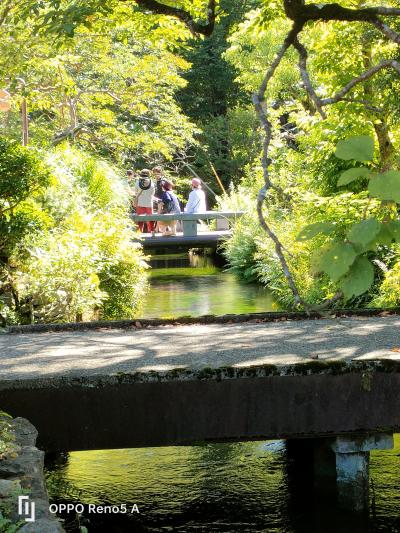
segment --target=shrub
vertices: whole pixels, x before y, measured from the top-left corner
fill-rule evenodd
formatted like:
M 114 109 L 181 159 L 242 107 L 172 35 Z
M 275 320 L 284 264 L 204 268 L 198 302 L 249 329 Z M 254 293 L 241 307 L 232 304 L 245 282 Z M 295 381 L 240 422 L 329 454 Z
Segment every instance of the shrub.
M 0 288 L 0 311 L 3 321 L 34 322 L 57 322 L 103 318 L 130 318 L 137 314 L 146 289 L 146 266 L 141 246 L 132 242 L 133 229 L 128 212 L 128 197 L 124 183 L 110 165 L 73 149 L 66 147 L 47 155 L 47 173 L 51 177 L 46 188 L 20 204 L 15 213 L 14 227 L 9 224 L 8 230 L 15 242 Z M 18 231 L 18 220 L 25 221 L 24 216 L 29 220 L 25 223 L 26 231 Z
M 21 146 L 15 142 L 0 138 L 0 211 L 3 216 L 5 212 L 10 212 L 21 202 L 39 191 L 49 185 L 50 179 L 50 173 L 48 168 L 43 164 L 39 155 L 36 151 Z
M 39 152 L 20 146 L 15 142 L 0 138 L 0 258 L 5 265 L 11 253 L 26 234 L 40 231 L 47 223 L 46 217 L 36 208 L 34 200 L 50 183 L 50 171 L 42 161 Z
M 395 262 L 392 267 L 385 272 L 383 280 L 378 289 L 370 304 L 371 307 L 395 307 L 400 305 L 400 260 L 397 255 Z

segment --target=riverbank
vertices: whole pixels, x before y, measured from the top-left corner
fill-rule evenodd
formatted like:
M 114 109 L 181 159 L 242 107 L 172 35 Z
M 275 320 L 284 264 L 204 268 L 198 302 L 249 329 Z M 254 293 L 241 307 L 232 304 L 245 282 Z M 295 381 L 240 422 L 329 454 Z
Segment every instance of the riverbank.
M 3 520 L 1 526 L 7 529 L 0 529 L 5 532 L 18 531 L 22 533 L 63 533 L 64 531 L 59 521 L 49 512 L 49 500 L 44 477 L 44 452 L 35 447 L 38 433 L 34 426 L 26 419 L 18 417 L 10 421 L 11 431 L 14 435 L 13 444 L 13 450 L 0 459 L 0 515 Z

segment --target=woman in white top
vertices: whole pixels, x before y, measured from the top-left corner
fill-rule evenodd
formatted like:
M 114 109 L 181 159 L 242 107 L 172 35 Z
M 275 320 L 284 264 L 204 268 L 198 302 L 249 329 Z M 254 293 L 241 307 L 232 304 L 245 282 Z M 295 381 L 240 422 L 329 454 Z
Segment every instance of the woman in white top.
M 136 214 L 139 215 L 149 215 L 153 213 L 153 200 L 155 188 L 150 177 L 150 171 L 147 169 L 143 169 L 140 173 L 139 181 L 136 182 L 134 190 Z M 148 221 L 147 223 L 139 222 L 138 225 L 141 232 L 144 232 L 144 226 L 147 224 L 148 232 L 152 232 L 154 229 L 154 221 Z
M 192 191 L 190 192 L 188 201 L 184 211 L 187 213 L 201 213 L 206 212 L 206 201 L 205 194 L 201 187 L 201 182 L 198 178 L 194 178 L 191 183 L 192 187 Z

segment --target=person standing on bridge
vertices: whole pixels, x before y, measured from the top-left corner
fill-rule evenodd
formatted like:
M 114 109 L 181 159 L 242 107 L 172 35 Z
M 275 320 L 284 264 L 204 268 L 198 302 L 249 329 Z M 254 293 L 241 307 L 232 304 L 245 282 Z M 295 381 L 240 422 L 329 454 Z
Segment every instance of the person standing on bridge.
M 191 182 L 192 190 L 189 195 L 188 201 L 184 211 L 187 213 L 201 213 L 206 212 L 206 202 L 205 193 L 202 189 L 200 179 L 193 178 Z
M 161 201 L 158 205 L 160 214 L 177 214 L 181 213 L 178 197 L 172 192 L 173 184 L 169 181 L 164 178 L 162 182 L 162 190 Z M 165 221 L 158 221 L 158 228 L 162 235 L 163 236 L 176 236 L 176 230 L 177 220 L 172 220 L 167 222 Z
M 153 177 L 155 181 L 155 195 L 156 199 L 161 199 L 163 192 L 164 192 L 162 186 L 163 182 L 165 178 L 163 172 L 163 170 L 161 166 L 154 166 L 152 170 Z
M 134 204 L 137 215 L 149 215 L 153 214 L 153 200 L 155 189 L 154 185 L 150 177 L 150 170 L 146 169 L 141 170 L 139 178 L 135 184 L 134 193 L 135 197 Z M 144 228 L 146 223 L 148 232 L 153 232 L 154 228 L 154 221 L 149 221 L 147 222 L 138 222 L 138 225 L 141 232 L 144 232 Z

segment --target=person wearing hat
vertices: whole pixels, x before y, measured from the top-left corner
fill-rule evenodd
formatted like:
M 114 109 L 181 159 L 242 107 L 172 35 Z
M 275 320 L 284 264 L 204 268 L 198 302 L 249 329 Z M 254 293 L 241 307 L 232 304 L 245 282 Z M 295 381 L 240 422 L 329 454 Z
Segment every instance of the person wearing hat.
M 191 182 L 192 190 L 189 195 L 188 201 L 184 211 L 187 213 L 201 213 L 206 212 L 206 200 L 204 191 L 202 190 L 201 183 L 200 179 L 193 178 Z
M 134 191 L 135 198 L 134 203 L 137 215 L 142 215 L 146 214 L 149 215 L 153 214 L 153 199 L 155 188 L 150 176 L 151 176 L 150 170 L 144 168 L 140 173 L 139 178 L 135 184 Z M 138 222 L 138 225 L 141 232 L 144 232 L 145 225 L 147 225 L 147 232 L 154 232 L 154 221 L 149 221 L 147 222 Z

